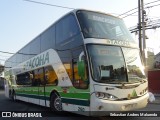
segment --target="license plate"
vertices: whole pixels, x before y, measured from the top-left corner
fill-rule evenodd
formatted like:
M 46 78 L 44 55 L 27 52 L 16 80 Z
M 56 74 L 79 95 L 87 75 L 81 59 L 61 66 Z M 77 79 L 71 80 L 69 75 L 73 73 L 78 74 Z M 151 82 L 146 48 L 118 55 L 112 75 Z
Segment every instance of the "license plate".
M 133 103 L 135 104 L 127 104 L 123 106 L 122 107 L 123 110 L 129 110 L 135 108 L 137 105 L 137 103 Z

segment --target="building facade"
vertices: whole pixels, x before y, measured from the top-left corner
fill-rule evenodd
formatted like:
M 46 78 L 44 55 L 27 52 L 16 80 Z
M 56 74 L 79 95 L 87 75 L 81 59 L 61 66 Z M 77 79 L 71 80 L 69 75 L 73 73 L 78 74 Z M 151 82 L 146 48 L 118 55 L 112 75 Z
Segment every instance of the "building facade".
M 155 62 L 154 66 L 156 69 L 160 69 L 160 51 L 155 57 Z

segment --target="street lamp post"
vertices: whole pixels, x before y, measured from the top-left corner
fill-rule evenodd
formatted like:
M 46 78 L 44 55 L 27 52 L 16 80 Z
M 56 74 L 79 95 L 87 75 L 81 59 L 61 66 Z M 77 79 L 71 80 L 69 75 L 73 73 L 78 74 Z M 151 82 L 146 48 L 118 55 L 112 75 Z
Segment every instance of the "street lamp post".
M 144 64 L 144 66 L 147 66 L 146 61 L 146 39 L 145 36 L 146 38 L 145 33 L 145 17 L 146 13 L 144 9 L 144 4 L 143 0 L 138 0 L 138 24 L 139 38 L 139 47 L 140 51 Z
M 138 0 L 138 30 L 139 36 L 138 34 L 139 38 L 138 36 L 139 42 L 139 46 L 141 57 L 142 55 L 142 46 L 141 33 L 141 0 Z

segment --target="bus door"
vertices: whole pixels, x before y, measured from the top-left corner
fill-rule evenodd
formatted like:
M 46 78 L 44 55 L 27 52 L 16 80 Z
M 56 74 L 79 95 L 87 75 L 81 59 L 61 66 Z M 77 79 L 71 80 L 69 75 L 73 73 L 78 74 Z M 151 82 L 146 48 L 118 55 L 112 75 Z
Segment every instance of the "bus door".
M 16 80 L 16 84 L 17 84 L 16 88 L 14 88 L 16 92 L 16 99 L 22 100 L 23 101 L 30 102 L 34 101 L 31 99 L 34 97 L 35 91 L 35 89 L 33 92 L 32 87 L 32 82 L 33 74 L 30 73 L 32 72 L 26 72 L 24 73 L 19 74 L 15 77 L 17 78 Z M 36 102 L 32 102 L 34 103 Z
M 46 106 L 49 106 L 50 96 L 51 91 L 58 85 L 58 78 L 52 66 L 47 66 L 45 67 L 44 68 L 44 95 L 46 102 L 45 100 L 46 104 L 45 102 Z
M 72 60 L 73 76 L 73 85 L 75 89 L 74 92 L 75 93 L 74 96 L 75 100 L 74 98 L 74 103 L 76 103 L 75 107 L 75 111 L 89 111 L 89 107 L 90 103 L 89 99 L 90 99 L 89 85 L 89 81 L 87 73 L 87 65 L 86 58 L 83 51 L 80 49 L 72 51 L 73 60 Z M 86 114 L 90 114 L 87 112 L 83 113 Z
M 39 84 L 38 77 L 38 70 L 34 70 L 34 71 L 29 72 L 30 76 L 30 78 L 32 81 L 31 88 L 30 86 L 28 90 L 29 92 L 29 97 L 28 101 L 35 104 L 39 104 L 39 99 L 38 95 L 39 93 L 38 88 Z
M 37 74 L 38 88 L 38 93 L 39 105 L 46 106 L 46 102 L 45 91 L 45 82 L 46 84 L 44 74 L 44 68 L 41 68 L 37 70 Z

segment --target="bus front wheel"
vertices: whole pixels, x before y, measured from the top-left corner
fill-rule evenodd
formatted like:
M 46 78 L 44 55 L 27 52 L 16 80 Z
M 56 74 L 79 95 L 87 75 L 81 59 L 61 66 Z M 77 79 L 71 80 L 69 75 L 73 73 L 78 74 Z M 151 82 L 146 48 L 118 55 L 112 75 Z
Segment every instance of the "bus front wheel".
M 50 103 L 50 107 L 52 111 L 62 111 L 62 105 L 60 96 L 56 95 L 57 94 L 52 94 L 51 96 Z

